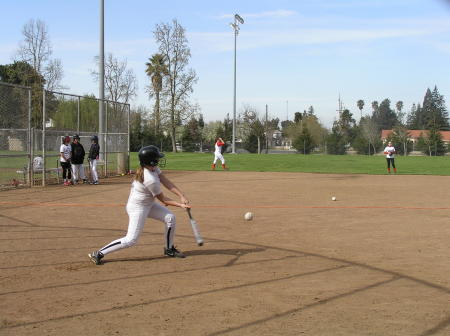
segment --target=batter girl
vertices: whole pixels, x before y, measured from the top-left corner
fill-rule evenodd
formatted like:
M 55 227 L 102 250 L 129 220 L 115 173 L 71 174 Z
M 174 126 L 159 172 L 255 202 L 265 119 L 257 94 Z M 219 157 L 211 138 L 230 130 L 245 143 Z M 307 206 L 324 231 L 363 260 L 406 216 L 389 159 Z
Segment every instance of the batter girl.
M 125 248 L 133 246 L 137 241 L 142 230 L 146 219 L 151 218 L 161 221 L 165 224 L 165 232 L 164 237 L 165 241 L 164 254 L 170 257 L 184 258 L 186 256 L 174 247 L 174 238 L 176 223 L 175 215 L 165 207 L 155 202 L 155 197 L 166 205 L 177 206 L 183 208 L 190 208 L 189 202 L 183 194 L 168 178 L 163 175 L 158 166 L 159 160 L 165 156 L 156 146 L 151 145 L 142 148 L 138 153 L 141 167 L 138 168 L 134 179 L 126 208 L 129 218 L 129 224 L 126 236 L 113 241 L 99 250 L 89 254 L 89 258 L 94 264 L 98 265 L 102 263 L 101 259 L 106 255 L 112 252 Z M 161 183 L 169 190 L 181 198 L 179 203 L 165 196 L 161 190 Z
M 394 147 L 393 147 L 391 142 L 388 142 L 388 146 L 384 149 L 384 154 L 386 154 L 387 166 L 388 173 L 391 173 L 391 167 L 390 169 L 391 163 L 395 173 L 397 172 L 395 165 L 394 158 L 395 152 L 396 152 Z
M 215 151 L 214 156 L 215 154 L 214 160 L 212 164 L 212 170 L 215 170 L 217 160 L 219 160 L 220 158 L 222 165 L 223 169 L 225 170 L 227 169 L 225 165 L 225 160 L 222 154 L 222 146 L 225 144 L 222 138 L 218 138 L 215 144 Z

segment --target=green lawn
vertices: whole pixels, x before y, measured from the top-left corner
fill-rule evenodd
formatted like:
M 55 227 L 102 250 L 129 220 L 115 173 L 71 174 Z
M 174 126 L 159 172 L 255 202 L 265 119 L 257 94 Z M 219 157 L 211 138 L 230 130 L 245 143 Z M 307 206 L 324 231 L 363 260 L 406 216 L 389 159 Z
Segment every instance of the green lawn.
M 290 154 L 225 154 L 225 160 L 231 171 L 254 171 L 293 172 L 333 173 L 352 174 L 386 174 L 386 161 L 384 156 L 344 155 L 312 155 Z M 417 157 L 407 157 L 397 156 L 395 160 L 399 174 L 422 175 L 450 175 L 450 157 L 427 157 L 423 156 Z M 210 170 L 212 161 L 214 156 L 210 153 L 176 153 L 166 152 L 167 164 L 164 169 L 171 170 Z M 131 168 L 135 169 L 138 165 L 137 153 L 131 153 Z M 221 170 L 220 161 L 218 161 L 216 170 Z

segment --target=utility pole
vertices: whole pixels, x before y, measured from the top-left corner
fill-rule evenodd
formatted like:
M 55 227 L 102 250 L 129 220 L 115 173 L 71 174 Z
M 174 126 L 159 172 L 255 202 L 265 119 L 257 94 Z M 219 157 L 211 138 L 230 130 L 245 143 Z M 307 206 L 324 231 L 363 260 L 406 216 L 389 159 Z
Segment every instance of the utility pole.
M 339 94 L 338 103 L 338 110 L 335 110 L 339 112 L 339 120 L 341 117 L 341 115 L 343 111 L 343 104 L 340 96 L 340 92 Z
M 289 120 L 288 105 L 288 99 L 286 102 L 286 120 Z
M 234 14 L 234 23 L 230 23 L 230 25 L 234 30 L 234 88 L 233 109 L 233 114 L 232 135 L 232 153 L 234 154 L 236 153 L 235 149 L 236 131 L 236 55 L 237 41 L 237 37 L 240 27 L 239 29 L 239 24 L 243 24 L 244 20 L 238 14 Z
M 105 143 L 106 141 L 104 133 L 104 71 L 104 0 L 100 0 L 100 25 L 99 48 L 99 129 L 98 129 L 100 149 L 100 159 L 103 160 L 104 158 Z
M 268 146 L 269 142 L 268 138 L 269 134 L 267 133 L 269 133 L 268 120 L 268 106 L 266 103 L 266 118 L 265 127 L 266 147 L 266 154 L 268 154 Z

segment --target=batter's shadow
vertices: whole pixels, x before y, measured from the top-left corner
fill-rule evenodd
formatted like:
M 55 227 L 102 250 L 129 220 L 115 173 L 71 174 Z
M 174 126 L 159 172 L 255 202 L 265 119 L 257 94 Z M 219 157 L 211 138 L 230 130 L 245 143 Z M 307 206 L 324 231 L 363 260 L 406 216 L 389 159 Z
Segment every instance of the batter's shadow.
M 229 255 L 234 257 L 224 265 L 227 266 L 231 266 L 241 257 L 248 254 L 262 252 L 266 250 L 266 248 L 250 248 L 248 249 L 205 249 L 199 250 L 183 251 L 187 258 L 198 256 L 213 255 Z M 168 259 L 172 259 L 166 256 L 162 255 L 160 256 L 147 256 L 128 258 L 112 259 L 106 260 L 102 260 L 102 264 L 122 262 L 145 262 L 157 260 Z
M 266 248 L 250 248 L 248 249 L 203 249 L 199 250 L 185 251 L 184 254 L 188 257 L 202 256 L 215 255 L 227 255 L 234 257 L 223 266 L 231 266 L 237 262 L 242 256 L 253 253 L 257 253 L 266 251 Z
M 130 258 L 111 259 L 107 260 L 102 260 L 102 264 L 101 265 L 109 263 L 126 262 L 147 262 L 149 261 L 166 259 L 169 257 L 165 256 L 161 255 L 162 256 L 146 256 Z

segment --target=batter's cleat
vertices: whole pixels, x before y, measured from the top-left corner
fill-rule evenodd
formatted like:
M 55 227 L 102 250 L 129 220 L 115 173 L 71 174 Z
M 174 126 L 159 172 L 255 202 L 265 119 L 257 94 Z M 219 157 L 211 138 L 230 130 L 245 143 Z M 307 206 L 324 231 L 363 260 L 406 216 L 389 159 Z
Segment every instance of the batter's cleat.
M 102 263 L 101 259 L 105 256 L 99 251 L 95 251 L 89 254 L 88 254 L 90 261 L 96 265 L 101 265 Z
M 215 164 L 212 164 L 211 167 L 212 170 L 215 170 Z
M 91 184 L 96 185 L 100 184 L 99 183 L 98 181 L 95 181 Z
M 164 248 L 164 254 L 169 257 L 178 258 L 184 258 L 186 257 L 182 252 L 178 250 L 173 246 L 170 249 Z
M 83 184 L 88 184 L 88 180 L 87 179 L 83 179 Z

